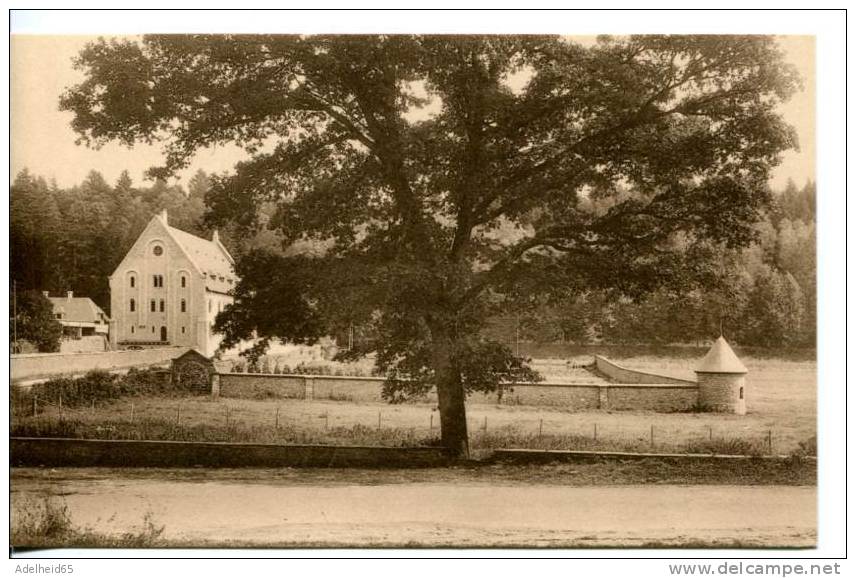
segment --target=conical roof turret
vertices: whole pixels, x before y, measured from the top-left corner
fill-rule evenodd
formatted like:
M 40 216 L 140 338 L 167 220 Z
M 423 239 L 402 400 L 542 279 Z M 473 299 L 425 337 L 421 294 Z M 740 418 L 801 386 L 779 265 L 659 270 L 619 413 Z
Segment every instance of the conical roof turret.
M 715 342 L 695 370 L 697 373 L 733 373 L 742 374 L 749 373 L 747 369 L 739 359 L 725 339 L 721 335 Z

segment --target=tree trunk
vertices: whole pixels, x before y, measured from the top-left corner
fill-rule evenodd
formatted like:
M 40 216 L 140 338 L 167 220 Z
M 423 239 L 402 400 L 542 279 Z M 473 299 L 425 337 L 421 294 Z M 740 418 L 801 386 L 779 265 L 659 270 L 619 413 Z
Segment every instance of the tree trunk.
M 439 406 L 442 444 L 452 457 L 465 459 L 469 457 L 469 452 L 465 400 L 465 394 L 459 371 L 454 366 L 452 362 L 452 343 L 450 338 L 441 332 L 432 331 L 432 339 L 434 343 L 433 360 Z

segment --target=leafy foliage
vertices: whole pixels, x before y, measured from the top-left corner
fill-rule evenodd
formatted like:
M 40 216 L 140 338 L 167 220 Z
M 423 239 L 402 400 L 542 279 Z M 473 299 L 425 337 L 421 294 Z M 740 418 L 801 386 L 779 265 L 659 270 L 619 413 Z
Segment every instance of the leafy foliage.
M 17 293 L 16 299 L 9 298 L 10 310 L 10 337 L 16 330 L 18 339 L 28 341 L 34 344 L 40 352 L 59 352 L 62 325 L 55 319 L 51 302 L 41 293 L 37 291 L 25 291 Z M 14 331 L 12 325 L 16 326 Z

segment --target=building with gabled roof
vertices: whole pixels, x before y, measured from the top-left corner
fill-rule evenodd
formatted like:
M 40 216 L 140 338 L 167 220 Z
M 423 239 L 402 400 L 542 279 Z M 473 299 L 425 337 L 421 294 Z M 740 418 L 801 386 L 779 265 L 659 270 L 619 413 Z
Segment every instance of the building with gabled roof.
M 205 355 L 212 356 L 222 339 L 213 332 L 214 317 L 233 301 L 231 293 L 237 282 L 233 259 L 215 231 L 210 241 L 169 226 L 166 210 L 153 217 L 110 278 L 112 323 L 111 328 L 111 343 L 117 348 L 144 346 L 183 346 L 195 348 Z
M 44 290 L 44 294 L 51 303 L 54 316 L 63 328 L 63 335 L 67 337 L 78 338 L 86 336 L 101 335 L 106 336 L 109 328 L 109 319 L 105 312 L 88 297 L 75 297 L 72 291 L 68 291 L 65 297 L 51 297 L 48 292 Z

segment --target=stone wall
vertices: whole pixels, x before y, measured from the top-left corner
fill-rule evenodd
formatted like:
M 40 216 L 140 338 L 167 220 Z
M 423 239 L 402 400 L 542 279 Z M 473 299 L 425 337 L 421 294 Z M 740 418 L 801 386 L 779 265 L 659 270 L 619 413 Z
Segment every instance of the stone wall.
M 696 382 L 664 375 L 656 374 L 629 369 L 614 362 L 600 355 L 594 355 L 597 370 L 606 375 L 611 379 L 618 383 L 625 384 L 667 384 L 690 385 L 696 386 Z
M 303 376 L 295 375 L 262 374 L 248 373 L 220 373 L 219 394 L 222 397 L 257 399 L 273 398 L 302 399 L 306 397 L 306 381 Z
M 472 404 L 548 406 L 579 410 L 597 409 L 626 410 L 678 411 L 690 409 L 697 404 L 698 386 L 693 382 L 649 384 L 583 384 L 546 382 L 535 384 L 516 384 L 504 387 L 501 393 L 474 393 L 468 397 L 468 403 Z M 381 402 L 383 378 L 330 376 L 230 373 L 220 373 L 219 393 L 221 397 L 260 399 L 272 398 L 329 400 L 351 402 Z M 420 401 L 436 403 L 436 394 L 432 392 Z
M 92 353 L 69 353 L 19 354 L 11 356 L 11 382 L 15 382 L 61 375 L 77 375 L 96 369 L 109 371 L 143 366 L 164 364 L 186 352 L 188 348 L 176 347 L 135 350 L 126 350 Z
M 698 385 L 664 384 L 611 384 L 607 388 L 607 408 L 613 410 L 646 410 L 662 412 L 669 412 L 689 410 L 697 405 L 698 397 Z

